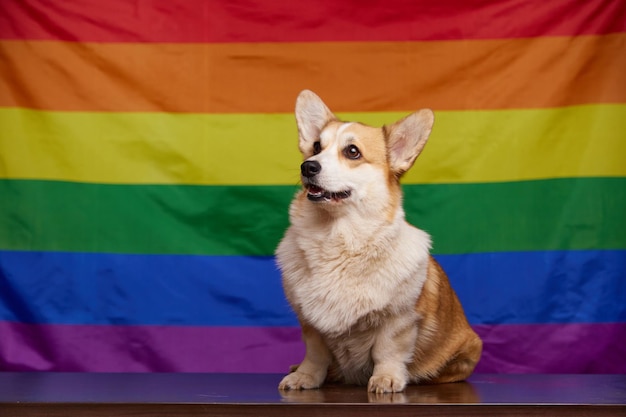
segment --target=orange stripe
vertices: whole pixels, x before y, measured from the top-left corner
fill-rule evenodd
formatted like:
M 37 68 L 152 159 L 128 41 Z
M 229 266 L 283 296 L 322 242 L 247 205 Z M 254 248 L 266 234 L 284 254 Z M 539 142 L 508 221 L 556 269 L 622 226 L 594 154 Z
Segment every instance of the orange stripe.
M 305 87 L 315 90 L 337 111 L 379 111 L 410 110 L 422 107 L 450 110 L 475 109 L 543 108 L 590 103 L 626 103 L 626 33 L 599 36 L 426 42 L 247 43 L 243 44 L 130 44 L 68 43 L 53 41 L 0 41 L 0 52 L 5 58 L 0 65 L 0 106 L 61 110 L 102 111 L 153 111 L 226 113 L 291 112 L 296 93 Z

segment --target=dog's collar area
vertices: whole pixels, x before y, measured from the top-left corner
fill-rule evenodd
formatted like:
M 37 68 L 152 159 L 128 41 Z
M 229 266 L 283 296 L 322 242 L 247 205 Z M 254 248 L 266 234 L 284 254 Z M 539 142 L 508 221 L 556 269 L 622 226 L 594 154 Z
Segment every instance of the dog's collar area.
M 347 198 L 351 196 L 351 191 L 349 190 L 338 192 L 331 192 L 327 191 L 320 187 L 315 185 L 307 185 L 306 188 L 307 194 L 307 198 L 311 201 L 315 202 L 328 201 L 339 201 Z

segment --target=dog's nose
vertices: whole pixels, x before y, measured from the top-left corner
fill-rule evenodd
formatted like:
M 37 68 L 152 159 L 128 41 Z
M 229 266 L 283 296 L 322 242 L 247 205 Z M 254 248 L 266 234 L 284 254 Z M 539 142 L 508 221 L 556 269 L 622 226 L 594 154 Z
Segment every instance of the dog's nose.
M 322 167 L 320 163 L 316 161 L 306 161 L 301 164 L 301 172 L 304 177 L 310 178 L 316 175 L 320 172 Z

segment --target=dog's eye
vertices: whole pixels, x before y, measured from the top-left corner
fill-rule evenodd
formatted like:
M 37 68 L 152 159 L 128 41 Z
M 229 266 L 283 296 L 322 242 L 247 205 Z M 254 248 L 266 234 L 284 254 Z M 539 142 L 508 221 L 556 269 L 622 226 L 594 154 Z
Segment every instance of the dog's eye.
M 321 145 L 320 141 L 315 141 L 313 145 L 313 154 L 316 155 L 320 153 L 321 151 Z
M 358 148 L 354 145 L 350 145 L 345 148 L 343 152 L 344 154 L 347 158 L 355 160 L 360 158 L 361 154 Z

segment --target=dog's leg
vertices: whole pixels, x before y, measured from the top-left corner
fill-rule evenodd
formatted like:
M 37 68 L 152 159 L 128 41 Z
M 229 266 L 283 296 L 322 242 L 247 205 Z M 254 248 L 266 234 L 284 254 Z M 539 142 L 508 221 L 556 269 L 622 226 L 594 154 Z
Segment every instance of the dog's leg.
M 432 383 L 445 383 L 462 381 L 469 377 L 473 371 L 480 357 L 482 349 L 482 342 L 479 337 L 470 331 L 467 340 L 462 346 L 460 351 L 439 373 L 437 377 L 429 382 Z
M 305 357 L 303 361 L 297 368 L 297 369 L 283 378 L 279 385 L 279 389 L 283 390 L 296 389 L 310 389 L 319 388 L 325 380 L 329 366 L 332 360 L 332 355 L 319 332 L 304 323 L 302 326 L 302 334 L 306 349 Z
M 404 390 L 408 381 L 408 375 L 407 364 L 411 359 L 417 335 L 417 327 L 411 322 L 397 319 L 387 324 L 387 323 L 380 329 L 372 350 L 372 358 L 374 362 L 374 367 L 373 374 L 368 383 L 368 391 L 377 393 L 394 392 L 399 392 Z

